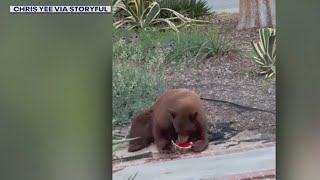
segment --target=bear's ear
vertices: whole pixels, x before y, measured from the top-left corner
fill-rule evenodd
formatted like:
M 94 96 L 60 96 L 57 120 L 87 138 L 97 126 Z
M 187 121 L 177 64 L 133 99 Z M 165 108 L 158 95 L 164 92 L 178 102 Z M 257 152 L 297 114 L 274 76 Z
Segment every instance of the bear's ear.
M 198 112 L 195 112 L 191 114 L 190 118 L 192 121 L 195 120 L 198 114 Z
M 168 109 L 168 114 L 170 119 L 175 119 L 176 117 L 176 112 L 174 110 Z

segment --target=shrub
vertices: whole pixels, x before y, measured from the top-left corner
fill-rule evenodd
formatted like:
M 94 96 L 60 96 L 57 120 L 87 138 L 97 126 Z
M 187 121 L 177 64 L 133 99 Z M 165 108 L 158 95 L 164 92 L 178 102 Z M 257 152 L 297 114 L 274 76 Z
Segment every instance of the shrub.
M 229 44 L 226 40 L 224 36 L 220 34 L 209 33 L 205 33 L 206 40 L 203 44 L 199 44 L 192 47 L 190 48 L 197 49 L 197 54 L 193 57 L 192 57 L 191 61 L 200 61 L 210 57 L 212 57 L 216 55 L 224 55 L 232 53 L 238 53 L 239 51 L 240 50 L 236 49 Z
M 125 61 L 138 62 L 144 59 L 145 58 L 143 52 L 144 46 L 143 48 L 143 43 L 140 42 L 140 36 L 136 34 L 131 35 L 123 34 L 115 34 L 117 35 L 113 35 L 113 56 L 114 56 L 113 60 L 122 62 Z
M 119 146 L 117 146 L 123 143 L 128 142 L 132 140 L 136 139 L 138 138 L 131 138 L 129 139 L 125 138 L 121 140 L 117 140 L 113 139 L 112 141 L 113 151 L 113 159 L 115 156 L 115 152 Z M 127 179 L 130 180 L 134 180 L 138 173 L 138 172 L 133 176 L 131 176 Z
M 168 8 L 176 11 L 190 18 L 197 18 L 209 15 L 211 14 L 210 9 L 211 8 L 207 5 L 207 1 L 205 0 L 157 0 L 157 1 L 160 5 L 161 8 Z M 169 12 L 161 12 L 160 15 L 161 18 L 167 18 L 171 17 L 171 13 Z
M 134 46 L 130 46 L 128 42 L 124 43 L 119 41 L 120 38 L 123 37 L 128 40 L 130 36 L 124 33 L 120 33 L 115 36 L 114 49 L 114 53 L 115 59 L 119 59 L 121 61 L 137 62 L 141 62 L 146 63 L 154 67 L 159 67 L 159 65 L 169 62 L 173 62 L 178 63 L 186 62 L 190 59 L 194 58 L 197 54 L 201 46 L 207 39 L 204 33 L 200 33 L 196 31 L 182 31 L 178 33 L 172 32 L 144 31 L 139 33 L 139 42 L 135 42 Z
M 146 31 L 134 32 L 123 30 L 115 30 L 113 38 L 114 38 L 113 51 L 114 61 L 125 62 L 134 62 L 140 64 L 142 63 L 147 64 L 156 68 L 168 62 L 173 63 L 179 63 L 198 62 L 212 56 L 238 52 L 238 50 L 230 45 L 233 43 L 227 42 L 221 31 L 225 28 L 224 27 L 219 20 L 218 24 L 211 26 L 207 26 L 206 32 L 202 32 L 198 31 L 197 27 L 190 28 L 189 30 L 183 30 L 178 33 L 170 31 L 161 32 L 159 31 Z
M 189 61 L 194 57 L 196 56 L 198 48 L 194 48 L 198 45 L 201 44 L 205 41 L 205 37 L 203 33 L 195 32 L 180 32 L 178 37 L 174 40 L 175 44 L 174 49 L 168 53 L 166 57 L 166 61 L 168 62 L 181 63 L 185 63 Z
M 231 53 L 237 53 L 240 51 L 231 45 L 226 39 L 222 32 L 223 28 L 222 26 L 218 27 L 215 26 L 211 27 L 208 26 L 209 32 L 201 32 L 197 31 L 193 32 L 187 32 L 185 37 L 181 38 L 179 43 L 177 43 L 176 47 L 167 57 L 168 61 L 171 60 L 178 60 L 179 62 L 183 61 L 188 63 L 193 62 L 199 62 L 207 58 L 212 57 L 216 55 L 223 55 Z
M 118 64 L 114 63 L 113 70 L 113 125 L 119 125 L 127 123 L 135 116 L 140 112 L 144 110 L 151 105 L 158 95 L 165 91 L 167 87 L 161 75 L 157 73 L 151 73 L 151 69 L 145 66 L 141 67 L 135 66 L 129 63 Z
M 174 43 L 171 41 L 177 39 L 177 34 L 173 32 L 166 32 L 148 31 L 144 31 L 137 33 L 132 33 L 128 31 L 115 30 L 113 37 L 113 51 L 114 61 L 125 62 L 129 62 L 142 63 L 150 65 L 154 67 L 158 67 L 164 62 L 165 58 L 170 51 L 172 51 L 172 44 Z
M 255 62 L 259 65 L 262 71 L 259 73 L 265 75 L 266 78 L 275 78 L 276 74 L 276 30 L 273 28 L 265 28 L 263 29 L 259 29 L 259 33 L 260 41 L 256 43 L 252 41 L 252 44 L 255 54 L 254 58 Z
M 119 28 L 131 30 L 133 29 L 140 30 L 145 30 L 149 29 L 154 30 L 155 28 L 164 29 L 170 29 L 176 31 L 180 31 L 177 29 L 196 23 L 208 23 L 207 21 L 195 20 L 189 18 L 171 9 L 167 8 L 161 8 L 157 2 L 153 0 L 135 0 L 127 1 L 127 6 L 122 0 L 118 0 L 114 3 L 114 7 L 116 10 L 116 15 L 114 24 L 113 24 L 116 29 Z M 167 12 L 173 15 L 169 18 L 159 18 L 158 16 L 160 12 Z M 123 16 L 122 20 L 118 15 Z M 173 23 L 173 21 L 178 22 L 180 23 Z

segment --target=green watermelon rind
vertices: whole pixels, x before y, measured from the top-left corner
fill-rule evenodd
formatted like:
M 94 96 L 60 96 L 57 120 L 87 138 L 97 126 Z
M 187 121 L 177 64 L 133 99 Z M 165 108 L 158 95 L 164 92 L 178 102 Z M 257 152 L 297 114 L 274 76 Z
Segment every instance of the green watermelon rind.
M 191 143 L 189 147 L 182 147 L 178 146 L 173 140 L 171 141 L 173 149 L 178 152 L 183 153 L 187 153 L 191 151 L 192 143 Z

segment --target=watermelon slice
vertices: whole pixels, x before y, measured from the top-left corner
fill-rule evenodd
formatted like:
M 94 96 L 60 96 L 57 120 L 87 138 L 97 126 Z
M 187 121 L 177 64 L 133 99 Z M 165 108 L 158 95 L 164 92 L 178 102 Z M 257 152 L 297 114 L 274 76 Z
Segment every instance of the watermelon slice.
M 176 151 L 182 153 L 186 153 L 191 151 L 192 143 L 192 142 L 183 143 L 179 144 L 176 144 L 172 139 L 171 143 L 172 141 L 173 149 Z

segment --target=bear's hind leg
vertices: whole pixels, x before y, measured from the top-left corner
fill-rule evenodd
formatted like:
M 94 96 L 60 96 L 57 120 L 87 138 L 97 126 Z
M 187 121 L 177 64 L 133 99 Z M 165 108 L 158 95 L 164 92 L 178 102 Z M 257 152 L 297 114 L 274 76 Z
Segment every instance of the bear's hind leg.
M 135 139 L 137 140 L 132 140 L 131 144 L 130 142 L 129 145 L 128 152 L 134 152 L 142 149 L 149 146 L 151 143 L 152 142 L 151 139 Z M 134 141 L 136 142 L 133 142 Z
M 128 152 L 133 152 L 143 149 L 145 147 L 147 147 L 142 144 L 130 144 L 128 150 Z
M 138 138 L 130 141 L 129 140 L 129 145 L 128 152 L 132 152 L 137 151 L 146 147 L 150 145 L 153 140 L 152 132 L 151 128 L 152 122 L 152 111 L 150 110 L 148 110 L 141 113 L 136 117 L 132 120 L 132 122 L 128 138 Z

